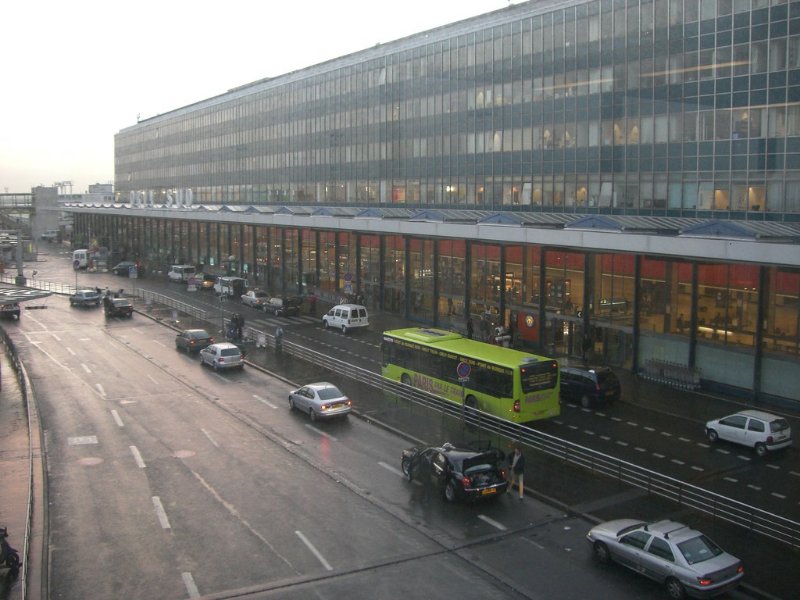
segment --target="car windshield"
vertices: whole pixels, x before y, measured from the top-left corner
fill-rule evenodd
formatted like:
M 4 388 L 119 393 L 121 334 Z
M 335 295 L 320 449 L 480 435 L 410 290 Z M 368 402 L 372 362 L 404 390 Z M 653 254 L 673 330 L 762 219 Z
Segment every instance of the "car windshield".
M 700 535 L 696 537 L 680 543 L 677 545 L 688 564 L 696 564 L 720 555 L 724 552 L 712 541 L 704 535 Z
M 338 398 L 342 396 L 342 393 L 335 387 L 330 387 L 328 388 L 323 388 L 318 390 L 318 394 L 320 399 L 324 400 L 328 400 Z

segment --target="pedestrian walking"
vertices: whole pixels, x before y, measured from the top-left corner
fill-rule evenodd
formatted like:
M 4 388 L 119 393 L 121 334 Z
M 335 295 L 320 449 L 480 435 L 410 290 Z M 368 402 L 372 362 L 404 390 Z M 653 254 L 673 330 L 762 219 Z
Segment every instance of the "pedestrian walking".
M 525 458 L 521 451 L 520 447 L 516 446 L 510 458 L 510 470 L 508 492 L 511 493 L 515 480 L 517 484 L 519 492 L 519 500 L 522 501 L 524 496 L 524 476 Z
M 275 349 L 278 354 L 282 353 L 282 342 L 284 333 L 282 327 L 278 325 L 275 332 Z

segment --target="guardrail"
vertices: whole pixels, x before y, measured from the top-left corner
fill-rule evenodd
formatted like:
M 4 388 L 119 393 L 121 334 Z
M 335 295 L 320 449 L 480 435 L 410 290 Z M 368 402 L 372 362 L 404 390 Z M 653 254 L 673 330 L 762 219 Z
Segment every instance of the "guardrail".
M 282 345 L 284 353 L 398 397 L 402 399 L 457 419 L 463 419 L 467 425 L 522 443 L 553 458 L 671 501 L 682 507 L 688 508 L 783 543 L 794 549 L 800 548 L 800 523 L 726 497 L 703 488 L 519 424 L 501 419 L 487 413 L 451 402 L 443 398 L 386 378 L 381 375 L 291 342 L 284 340 Z M 275 348 L 275 336 L 252 328 L 246 328 L 247 336 L 266 341 L 266 346 Z
M 195 307 L 187 303 L 175 299 L 165 295 L 148 290 L 140 289 L 135 289 L 127 293 L 140 299 L 145 303 L 146 307 L 151 307 L 156 303 L 181 312 L 199 320 L 207 320 L 207 311 Z

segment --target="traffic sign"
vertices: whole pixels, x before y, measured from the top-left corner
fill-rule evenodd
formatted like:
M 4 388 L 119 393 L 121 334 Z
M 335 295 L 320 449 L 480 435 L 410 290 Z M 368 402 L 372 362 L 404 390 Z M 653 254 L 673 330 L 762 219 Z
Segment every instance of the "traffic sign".
M 470 365 L 464 362 L 460 362 L 457 367 L 457 374 L 460 379 L 468 379 L 471 371 Z

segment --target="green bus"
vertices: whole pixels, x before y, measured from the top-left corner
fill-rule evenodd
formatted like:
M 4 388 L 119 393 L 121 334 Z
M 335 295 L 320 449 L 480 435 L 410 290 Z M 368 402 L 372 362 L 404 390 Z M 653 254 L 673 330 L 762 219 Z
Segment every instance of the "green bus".
M 560 412 L 559 395 L 559 367 L 556 360 L 468 339 L 457 333 L 434 328 L 413 327 L 383 332 L 382 346 L 382 373 L 385 377 L 445 398 L 450 401 L 480 410 L 515 423 L 523 423 L 558 416 Z

